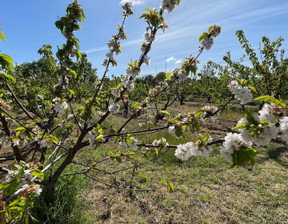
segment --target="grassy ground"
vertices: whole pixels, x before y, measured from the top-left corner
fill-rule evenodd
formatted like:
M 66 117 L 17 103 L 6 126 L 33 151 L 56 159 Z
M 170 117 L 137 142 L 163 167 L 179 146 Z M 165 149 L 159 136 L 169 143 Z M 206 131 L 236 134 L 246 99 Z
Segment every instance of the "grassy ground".
M 133 169 L 112 175 L 108 175 L 98 171 L 91 172 L 98 180 L 90 181 L 88 187 L 83 190 L 73 212 L 82 214 L 81 220 L 75 223 L 150 223 L 227 223 L 288 223 L 288 152 L 287 148 L 272 143 L 268 148 L 260 148 L 255 167 L 230 168 L 229 164 L 219 156 L 219 150 L 216 146 L 211 158 L 191 158 L 186 162 L 179 161 L 174 155 L 174 150 L 170 150 L 156 160 L 152 158 L 145 158 L 152 161 L 138 168 L 132 180 Z M 117 146 L 112 143 L 94 150 L 83 151 L 78 157 L 78 161 L 88 163 L 101 160 L 107 156 L 109 150 L 118 151 Z M 172 144 L 189 141 L 194 137 L 188 134 L 186 139 L 177 139 L 165 131 L 164 132 L 145 136 L 139 140 L 151 141 L 164 136 Z M 123 161 L 119 163 L 115 161 L 106 161 L 96 167 L 110 172 L 133 165 L 133 161 Z M 232 107 L 229 113 L 224 111 L 223 115 L 226 119 L 233 120 L 239 119 L 241 115 L 238 108 Z M 216 122 L 212 122 L 205 127 L 210 130 L 214 128 L 223 129 L 234 126 L 234 122 L 226 122 L 221 126 Z M 195 105 L 190 104 L 182 107 L 176 106 L 172 108 L 175 112 L 193 110 Z M 165 184 L 158 183 L 163 179 L 171 181 L 174 186 L 174 193 L 169 193 Z M 120 117 L 113 117 L 106 125 L 113 123 L 120 126 L 124 119 Z M 223 136 L 222 132 L 217 130 L 211 135 L 215 138 Z M 144 159 L 136 156 L 138 162 Z M 137 120 L 134 124 L 136 128 Z M 128 190 L 131 186 L 132 191 Z

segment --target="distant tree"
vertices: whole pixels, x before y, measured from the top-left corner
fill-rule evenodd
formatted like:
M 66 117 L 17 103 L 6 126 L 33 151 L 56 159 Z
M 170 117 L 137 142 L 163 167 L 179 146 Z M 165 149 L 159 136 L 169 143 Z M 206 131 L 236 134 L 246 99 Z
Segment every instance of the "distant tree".
M 246 80 L 250 80 L 251 84 L 255 87 L 256 93 L 259 97 L 261 94 L 273 96 L 278 99 L 282 96 L 287 94 L 288 74 L 288 59 L 285 53 L 285 49 L 280 49 L 284 40 L 284 39 L 280 37 L 275 41 L 270 41 L 267 37 L 263 36 L 259 51 L 259 57 L 257 57 L 256 51 L 252 48 L 243 31 L 240 30 L 236 32 L 236 36 L 238 37 L 239 41 L 244 49 L 246 54 L 249 58 L 249 60 L 252 65 L 252 67 L 243 64 L 242 61 L 238 62 L 233 62 L 229 53 L 223 58 L 231 68 L 235 70 L 238 73 L 237 76 Z

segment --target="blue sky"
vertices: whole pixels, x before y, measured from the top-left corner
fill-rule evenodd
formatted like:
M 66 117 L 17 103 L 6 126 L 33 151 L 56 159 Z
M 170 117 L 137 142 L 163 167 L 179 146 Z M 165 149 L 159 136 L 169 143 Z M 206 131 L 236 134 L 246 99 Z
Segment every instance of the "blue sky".
M 283 0 L 182 0 L 172 13 L 163 15 L 169 25 L 169 29 L 163 34 L 159 32 L 150 52 L 151 60 L 151 66 L 143 66 L 141 75 L 152 74 L 165 70 L 165 60 L 167 60 L 167 72 L 179 66 L 181 61 L 187 56 L 197 54 L 198 36 L 211 25 L 216 24 L 223 27 L 221 34 L 216 38 L 212 49 L 203 53 L 200 58 L 201 65 L 205 64 L 209 59 L 224 65 L 223 58 L 227 51 L 231 51 L 232 58 L 236 60 L 244 53 L 235 35 L 236 30 L 243 29 L 253 48 L 258 48 L 263 34 L 273 40 L 281 36 L 286 40 L 282 48 L 287 49 L 288 37 L 288 0 Z M 14 0 L 1 2 L 0 24 L 7 39 L 6 43 L 0 43 L 0 50 L 10 55 L 16 63 L 28 62 L 39 59 L 38 50 L 43 44 L 52 44 L 55 53 L 57 49 L 65 41 L 61 34 L 55 27 L 54 22 L 65 13 L 66 6 L 72 1 L 68 0 L 28 0 L 24 1 Z M 89 60 L 97 70 L 100 77 L 104 70 L 101 64 L 108 49 L 105 44 L 116 31 L 117 24 L 122 21 L 120 0 L 108 0 L 104 1 L 90 0 L 78 0 L 85 12 L 87 18 L 80 31 L 75 34 L 80 40 L 80 50 L 87 52 Z M 122 54 L 115 57 L 119 66 L 111 68 L 109 74 L 119 75 L 125 72 L 127 61 L 138 59 L 140 54 L 140 46 L 143 41 L 143 35 L 146 25 L 144 21 L 138 19 L 145 7 L 159 8 L 160 0 L 134 0 L 134 15 L 129 18 L 125 25 L 128 39 L 122 42 Z

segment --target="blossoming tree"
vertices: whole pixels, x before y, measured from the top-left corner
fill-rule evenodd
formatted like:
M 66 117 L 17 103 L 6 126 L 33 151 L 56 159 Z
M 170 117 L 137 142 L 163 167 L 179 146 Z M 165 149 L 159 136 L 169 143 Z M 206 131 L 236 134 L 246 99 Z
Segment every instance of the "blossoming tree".
M 76 73 L 75 63 L 84 60 L 79 51 L 79 40 L 74 36 L 74 32 L 80 29 L 79 23 L 84 22 L 85 16 L 83 10 L 77 1 L 73 1 L 67 8 L 66 15 L 60 18 L 55 24 L 66 39 L 66 43 L 56 52 L 57 62 L 55 66 L 51 63 L 51 76 L 55 76 L 57 81 L 46 96 L 39 95 L 34 109 L 26 109 L 27 101 L 17 96 L 17 89 L 14 85 L 16 75 L 13 71 L 13 65 L 12 60 L 8 55 L 0 54 L 0 83 L 1 87 L 0 98 L 0 104 L 1 132 L 0 141 L 1 148 L 10 149 L 13 154 L 0 158 L 1 163 L 7 161 L 15 159 L 15 169 L 0 167 L 0 171 L 6 174 L 5 183 L 0 185 L 0 218 L 8 222 L 13 220 L 20 221 L 27 217 L 26 208 L 33 206 L 33 198 L 39 195 L 44 187 L 47 201 L 53 201 L 55 189 L 58 180 L 68 166 L 74 162 L 76 154 L 88 147 L 95 149 L 111 141 L 120 145 L 124 149 L 116 153 L 109 153 L 108 159 L 117 159 L 126 158 L 131 161 L 134 156 L 164 153 L 168 150 L 175 150 L 175 157 L 186 162 L 191 156 L 199 156 L 208 157 L 213 150 L 212 145 L 222 144 L 220 154 L 234 166 L 246 164 L 254 165 L 256 152 L 253 145 L 267 145 L 272 139 L 281 141 L 285 144 L 288 140 L 288 111 L 285 103 L 271 96 L 262 96 L 256 99 L 267 102 L 257 116 L 247 111 L 244 118 L 239 121 L 233 133 L 228 133 L 224 139 L 214 140 L 208 132 L 202 133 L 200 124 L 217 116 L 234 99 L 239 100 L 242 105 L 247 104 L 253 100 L 252 88 L 247 81 L 239 79 L 232 81 L 229 86 L 232 92 L 231 97 L 227 102 L 218 108 L 213 106 L 206 106 L 196 111 L 174 115 L 165 110 L 161 111 L 164 121 L 160 126 L 155 123 L 149 126 L 141 125 L 139 130 L 129 130 L 128 124 L 139 116 L 148 112 L 155 107 L 158 97 L 162 94 L 166 94 L 172 88 L 185 82 L 190 74 L 196 72 L 202 52 L 211 48 L 215 38 L 220 34 L 221 26 L 213 25 L 198 38 L 201 44 L 197 57 L 190 56 L 182 63 L 181 67 L 166 75 L 165 82 L 149 91 L 148 97 L 144 100 L 129 106 L 129 115 L 125 122 L 117 129 L 105 126 L 105 121 L 113 114 L 117 114 L 121 109 L 121 100 L 125 100 L 133 89 L 135 79 L 141 72 L 142 65 L 150 63 L 149 53 L 159 30 L 165 31 L 168 27 L 164 17 L 164 13 L 173 11 L 181 0 L 161 0 L 160 10 L 148 8 L 140 17 L 146 21 L 147 27 L 144 33 L 144 41 L 141 46 L 141 54 L 138 60 L 131 61 L 127 65 L 126 75 L 122 77 L 121 83 L 107 90 L 102 89 L 110 66 L 117 66 L 116 55 L 121 54 L 121 42 L 127 38 L 125 31 L 125 21 L 133 14 L 131 2 L 123 5 L 123 22 L 117 26 L 117 32 L 107 44 L 109 49 L 103 62 L 105 70 L 101 79 L 96 81 L 89 96 L 85 100 L 83 105 L 78 106 L 74 104 L 77 85 L 81 80 L 81 68 Z M 136 137 L 166 129 L 178 137 L 183 136 L 186 131 L 194 133 L 197 140 L 178 145 L 170 145 L 168 139 L 156 139 L 152 142 L 139 142 Z M 96 169 L 99 161 L 92 164 L 83 165 L 86 169 L 80 173 L 88 176 L 89 170 Z M 49 60 L 53 54 L 48 46 L 42 48 L 42 52 Z M 12 109 L 25 115 L 25 119 L 12 113 Z M 136 161 L 134 166 L 125 169 L 137 169 L 139 165 Z M 172 184 L 168 180 L 167 185 L 173 190 Z M 1 31 L 0 38 L 6 40 Z

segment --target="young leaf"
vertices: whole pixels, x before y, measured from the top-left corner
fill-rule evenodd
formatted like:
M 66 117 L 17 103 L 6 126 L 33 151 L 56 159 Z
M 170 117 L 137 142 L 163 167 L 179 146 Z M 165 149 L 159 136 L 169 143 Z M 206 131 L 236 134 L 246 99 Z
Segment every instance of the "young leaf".
M 33 175 L 40 178 L 42 181 L 44 178 L 44 173 L 42 172 L 38 169 L 32 169 L 31 171 L 32 175 Z
M 3 67 L 9 68 L 10 70 L 14 70 L 13 59 L 9 56 L 5 54 L 0 54 L 0 63 L 2 66 Z
M 232 128 L 233 130 L 237 130 L 242 129 L 246 127 L 246 124 L 241 124 L 237 125 L 237 126 Z
M 273 103 L 277 105 L 282 107 L 286 107 L 286 104 L 283 102 L 274 98 L 274 97 L 267 95 L 263 96 L 261 96 L 255 99 L 255 100 L 262 101 L 269 103 Z
M 257 122 L 254 117 L 250 111 L 248 111 L 245 113 L 245 117 L 249 123 L 254 124 L 258 123 Z
M 170 193 L 174 192 L 174 188 L 172 182 L 168 181 L 167 180 L 168 188 L 168 192 Z

